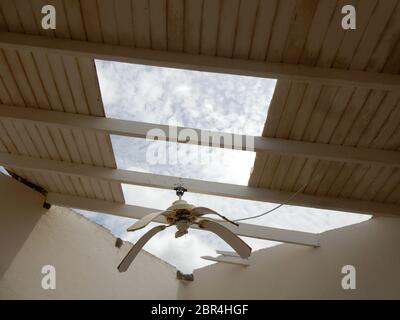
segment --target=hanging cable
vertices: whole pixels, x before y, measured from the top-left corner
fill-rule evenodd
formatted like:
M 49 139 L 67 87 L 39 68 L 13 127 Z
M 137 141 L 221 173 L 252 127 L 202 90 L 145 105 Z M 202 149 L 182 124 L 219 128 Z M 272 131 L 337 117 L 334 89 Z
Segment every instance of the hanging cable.
M 282 203 L 271 209 L 266 212 L 262 213 L 258 215 L 243 218 L 232 220 L 235 222 L 236 222 L 253 219 L 261 217 L 274 211 L 287 204 L 298 194 L 305 189 L 308 184 L 308 181 L 307 183 L 292 195 L 286 200 Z

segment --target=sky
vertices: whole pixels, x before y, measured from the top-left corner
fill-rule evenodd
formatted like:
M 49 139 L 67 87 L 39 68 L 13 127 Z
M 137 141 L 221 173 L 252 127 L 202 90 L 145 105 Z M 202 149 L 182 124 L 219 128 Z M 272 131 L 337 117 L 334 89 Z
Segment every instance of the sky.
M 261 135 L 276 82 L 270 79 L 182 70 L 102 61 L 97 60 L 96 64 L 102 97 L 107 117 L 169 125 L 174 125 L 241 134 L 254 135 Z M 111 136 L 117 168 L 242 185 L 247 185 L 256 154 L 248 151 L 238 151 L 115 136 Z M 213 263 L 200 258 L 205 255 L 217 256 L 215 250 L 231 250 L 221 239 L 210 233 L 191 229 L 188 234 L 178 239 L 174 238 L 175 229 L 169 228 L 154 237 L 146 244 L 145 249 L 185 273 L 190 273 L 195 269 Z M 292 206 L 284 206 L 268 215 L 245 222 L 280 228 L 318 233 L 367 220 L 371 216 Z M 273 208 L 277 204 L 220 197 L 190 193 L 190 189 L 184 196 L 185 200 L 198 206 L 207 206 L 232 219 L 256 215 Z M 174 191 L 151 188 L 127 185 L 122 185 L 126 203 L 164 210 L 176 199 Z M 126 232 L 127 227 L 136 220 L 97 213 L 78 211 L 83 215 L 107 228 L 115 235 L 133 243 L 155 224 L 151 224 L 144 229 L 134 232 Z M 255 250 L 277 245 L 277 242 L 243 238 Z

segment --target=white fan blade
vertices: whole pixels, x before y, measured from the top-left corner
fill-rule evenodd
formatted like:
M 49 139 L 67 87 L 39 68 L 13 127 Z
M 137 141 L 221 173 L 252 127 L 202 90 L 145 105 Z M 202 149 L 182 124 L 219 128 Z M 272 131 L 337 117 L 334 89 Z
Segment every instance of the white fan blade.
M 229 222 L 233 224 L 238 226 L 238 224 L 215 211 L 211 209 L 204 207 L 197 207 L 193 209 L 192 209 L 191 213 L 196 216 L 199 217 L 204 216 L 202 215 L 212 214 L 216 215 Z
M 128 269 L 130 265 L 142 248 L 154 235 L 163 230 L 168 226 L 162 225 L 158 226 L 151 229 L 140 238 L 130 250 L 128 253 L 121 262 L 118 267 L 119 272 L 124 272 Z
M 225 227 L 215 222 L 207 220 L 202 220 L 198 223 L 200 228 L 205 229 L 214 233 L 224 240 L 228 244 L 236 251 L 241 258 L 246 259 L 250 256 L 251 252 L 251 248 L 240 238 Z
M 172 211 L 159 211 L 161 212 L 157 212 L 151 213 L 145 216 L 139 220 L 137 221 L 126 230 L 128 231 L 135 231 L 145 227 L 146 226 L 160 215 L 167 214 Z
M 203 207 L 197 207 L 193 209 L 192 210 L 192 214 L 194 214 L 196 216 L 200 216 L 208 214 L 215 214 L 220 215 L 217 212 L 209 208 Z

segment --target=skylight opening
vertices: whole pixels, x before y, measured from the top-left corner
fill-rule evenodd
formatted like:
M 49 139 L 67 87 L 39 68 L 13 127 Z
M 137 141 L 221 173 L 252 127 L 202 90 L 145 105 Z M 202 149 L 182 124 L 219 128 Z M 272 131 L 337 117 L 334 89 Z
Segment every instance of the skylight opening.
M 106 116 L 112 118 L 187 127 L 239 134 L 260 136 L 264 126 L 268 109 L 277 81 L 268 79 L 163 68 L 113 62 L 96 61 L 99 80 Z M 255 152 L 232 150 L 130 138 L 119 136 L 111 136 L 118 168 L 144 172 L 219 182 L 247 185 L 255 157 Z M 215 255 L 215 250 L 230 250 L 224 242 L 210 234 L 193 229 L 184 237 L 175 240 L 172 229 L 158 235 L 146 245 L 145 249 L 175 266 L 182 271 L 186 272 L 211 263 L 200 258 L 203 255 Z M 318 233 L 368 220 L 372 216 L 286 205 L 273 212 L 256 219 L 244 221 L 246 223 L 278 228 Z M 257 215 L 273 208 L 276 204 L 191 193 L 190 189 L 184 196 L 185 200 L 198 206 L 206 206 L 224 215 L 232 220 Z M 129 185 L 122 185 L 126 203 L 162 210 L 166 209 L 177 198 L 172 190 L 166 190 Z M 132 220 L 97 214 L 93 214 L 90 218 L 105 226 L 124 239 L 134 242 L 152 226 L 133 233 L 124 232 Z M 273 246 L 279 242 L 246 238 L 247 243 L 256 250 Z M 186 248 L 194 248 L 188 258 Z
M 195 71 L 112 62 L 96 60 L 96 65 L 105 111 L 107 117 L 160 124 L 181 126 L 241 134 L 261 135 L 265 122 L 268 109 L 276 84 L 276 79 L 271 79 Z
M 174 69 L 96 60 L 96 64 L 106 117 L 159 124 L 188 127 L 221 132 L 248 135 L 261 135 L 265 122 L 268 108 L 275 88 L 276 80 L 252 77 Z M 228 183 L 247 185 L 255 157 L 255 152 L 223 149 L 129 138 L 120 136 L 112 136 L 112 142 L 118 168 L 124 169 Z
M 134 139 L 118 136 L 112 136 L 112 142 L 117 162 L 118 168 L 135 171 L 152 173 L 218 182 L 243 185 L 247 185 L 255 158 L 255 153 L 248 151 L 240 151 L 207 147 L 201 146 L 172 143 L 161 141 L 150 141 L 142 139 Z

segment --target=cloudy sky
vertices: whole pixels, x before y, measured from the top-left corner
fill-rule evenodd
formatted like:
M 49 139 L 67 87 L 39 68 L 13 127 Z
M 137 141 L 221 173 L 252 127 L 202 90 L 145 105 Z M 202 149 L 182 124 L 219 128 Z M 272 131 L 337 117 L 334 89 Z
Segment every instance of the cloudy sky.
M 262 131 L 275 85 L 275 80 L 162 68 L 112 62 L 96 61 L 101 91 L 107 117 L 163 124 L 183 126 L 242 134 L 260 135 Z M 255 156 L 252 152 L 226 150 L 187 145 L 112 136 L 113 146 L 118 168 L 235 184 L 247 185 L 248 180 Z M 174 239 L 174 228 L 170 228 L 156 236 L 146 245 L 145 249 L 186 273 L 211 263 L 200 258 L 204 255 L 216 255 L 214 250 L 229 250 L 228 246 L 216 236 L 207 232 L 192 230 L 182 238 Z M 266 216 L 245 222 L 281 228 L 317 233 L 366 220 L 370 216 L 291 206 L 285 206 Z M 183 198 L 196 205 L 209 207 L 232 219 L 256 215 L 272 208 L 275 204 L 203 195 L 188 192 Z M 161 209 L 168 207 L 176 198 L 174 191 L 123 185 L 126 203 Z M 134 242 L 153 225 L 133 233 L 126 233 L 126 229 L 135 220 L 102 214 L 80 211 L 84 215 L 109 229 L 116 235 L 126 240 Z M 254 250 L 279 244 L 275 242 L 244 238 Z M 159 157 L 161 150 L 163 156 Z

